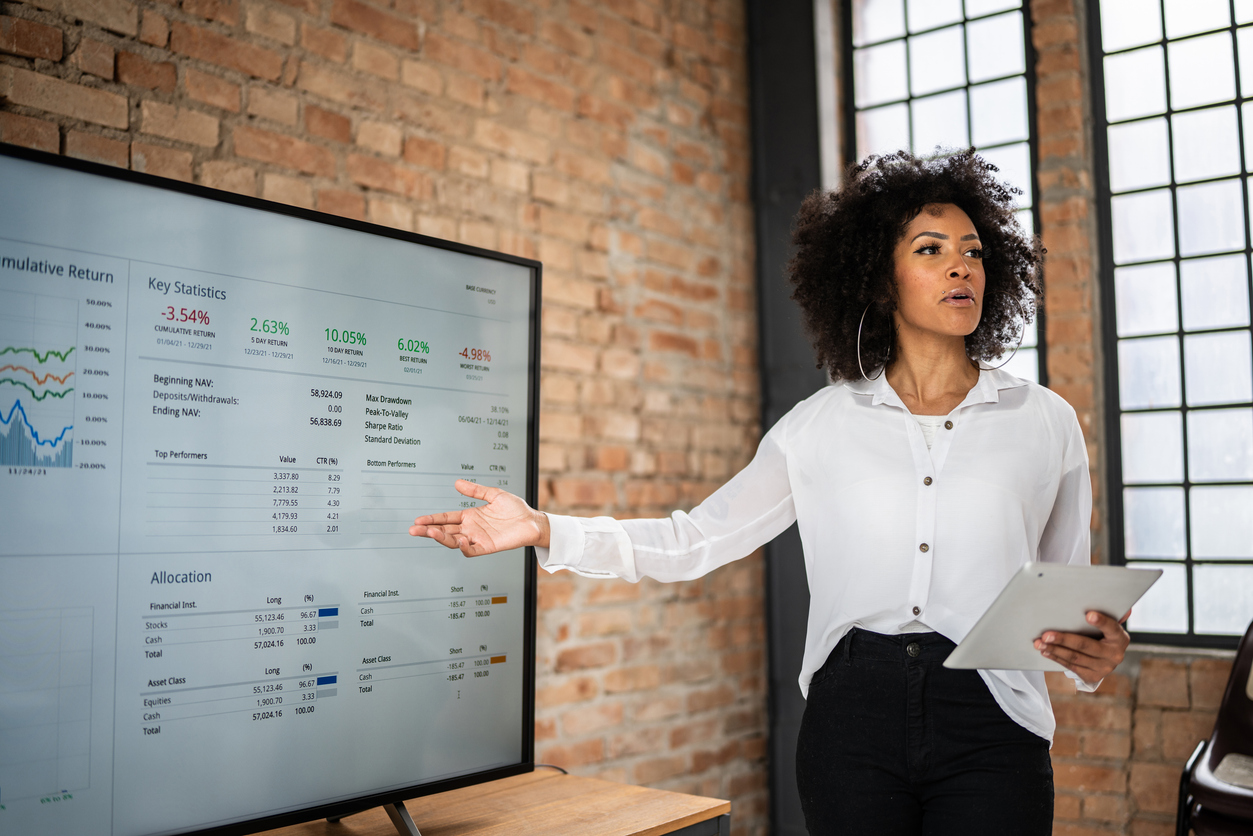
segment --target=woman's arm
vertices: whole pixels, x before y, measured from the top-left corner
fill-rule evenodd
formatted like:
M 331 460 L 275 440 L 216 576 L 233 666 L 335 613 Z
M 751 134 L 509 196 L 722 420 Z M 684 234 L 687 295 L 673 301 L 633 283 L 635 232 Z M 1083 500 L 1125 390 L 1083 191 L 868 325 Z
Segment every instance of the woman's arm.
M 1040 543 L 1040 559 L 1046 562 L 1090 565 L 1090 533 L 1092 506 L 1091 482 L 1086 447 L 1077 419 L 1072 411 L 1063 456 L 1063 472 L 1055 502 Z M 1086 620 L 1103 633 L 1099 639 L 1080 634 L 1049 631 L 1036 640 L 1035 646 L 1044 656 L 1063 665 L 1081 690 L 1094 691 L 1100 683 L 1123 659 L 1130 640 L 1122 624 L 1130 613 L 1117 620 L 1109 614 L 1089 611 Z
M 529 507 L 522 499 L 500 490 L 458 481 L 457 490 L 488 503 L 476 508 L 417 517 L 409 533 L 430 538 L 471 557 L 527 545 L 536 547 L 541 564 L 550 571 L 565 569 L 592 576 L 611 576 L 636 581 L 645 576 L 664 581 L 684 580 L 702 576 L 717 567 L 748 554 L 786 529 L 796 519 L 784 450 L 785 419 L 767 433 L 749 465 L 690 512 L 677 511 L 667 518 L 618 521 L 610 517 L 578 518 L 544 514 Z

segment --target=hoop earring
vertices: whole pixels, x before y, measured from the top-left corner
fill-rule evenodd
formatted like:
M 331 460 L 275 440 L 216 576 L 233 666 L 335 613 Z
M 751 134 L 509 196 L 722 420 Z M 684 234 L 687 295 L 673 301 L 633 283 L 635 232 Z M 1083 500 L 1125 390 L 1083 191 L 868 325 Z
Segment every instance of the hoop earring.
M 1018 310 L 1019 318 L 1023 319 L 1022 325 L 1018 342 L 1013 351 L 1008 358 L 996 366 L 988 366 L 983 370 L 997 370 L 1008 364 L 1014 357 L 1021 346 L 1025 335 L 1026 323 L 1020 303 L 1016 303 Z
M 886 359 L 879 375 L 873 378 L 867 376 L 862 365 L 860 349 L 860 337 L 865 317 L 871 304 L 868 304 L 859 322 L 859 327 L 856 344 L 856 349 L 858 362 L 863 378 L 869 381 L 874 381 L 882 377 L 886 370 Z M 890 344 L 889 346 L 889 358 L 890 356 Z

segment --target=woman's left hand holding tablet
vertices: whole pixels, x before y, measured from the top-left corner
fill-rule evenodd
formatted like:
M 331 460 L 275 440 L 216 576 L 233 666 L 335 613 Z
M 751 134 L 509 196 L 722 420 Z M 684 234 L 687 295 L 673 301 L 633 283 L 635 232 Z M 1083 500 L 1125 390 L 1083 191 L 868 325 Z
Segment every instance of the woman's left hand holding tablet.
M 456 490 L 464 496 L 487 502 L 483 505 L 456 511 L 439 513 L 417 517 L 409 530 L 410 535 L 427 537 L 453 549 L 458 549 L 468 558 L 526 546 L 548 547 L 550 530 L 547 515 L 533 509 L 521 498 L 500 489 L 458 479 L 455 483 Z
M 1102 636 L 1097 638 L 1075 633 L 1048 631 L 1035 641 L 1034 646 L 1045 657 L 1057 662 L 1077 674 L 1087 683 L 1097 683 L 1114 670 L 1124 657 L 1131 639 L 1121 623 L 1130 615 L 1130 611 L 1120 620 L 1096 611 L 1089 611 L 1086 617 L 1088 622 L 1101 631 Z

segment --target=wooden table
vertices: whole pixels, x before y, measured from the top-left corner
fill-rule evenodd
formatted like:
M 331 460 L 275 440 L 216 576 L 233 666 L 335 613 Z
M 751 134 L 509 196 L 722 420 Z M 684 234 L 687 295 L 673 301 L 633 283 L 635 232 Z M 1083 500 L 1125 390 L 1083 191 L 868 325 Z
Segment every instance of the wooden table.
M 422 836 L 626 836 L 730 836 L 730 802 L 565 774 L 542 768 L 533 772 L 404 802 Z M 320 820 L 271 831 L 265 836 L 395 836 L 397 831 L 382 808 L 375 808 L 334 823 Z

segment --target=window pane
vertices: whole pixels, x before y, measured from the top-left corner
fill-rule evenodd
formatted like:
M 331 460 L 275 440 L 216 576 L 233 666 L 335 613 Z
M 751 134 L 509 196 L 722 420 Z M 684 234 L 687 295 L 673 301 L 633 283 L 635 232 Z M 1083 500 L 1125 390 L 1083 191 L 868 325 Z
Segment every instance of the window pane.
M 961 25 L 909 38 L 910 82 L 911 93 L 916 96 L 961 86 L 966 83 L 963 34 Z
M 1131 568 L 1160 569 L 1164 572 L 1134 607 L 1127 623 L 1131 630 L 1138 631 L 1187 633 L 1187 599 L 1186 570 L 1182 565 L 1176 564 L 1134 562 L 1127 565 Z
M 1248 273 L 1245 256 L 1235 255 L 1185 261 L 1181 263 L 1181 296 L 1183 325 L 1186 330 L 1200 330 L 1224 327 L 1236 327 L 1249 324 Z
M 963 18 L 962 0 L 908 0 L 907 6 L 909 27 L 911 32 L 917 32 L 956 22 L 961 22 Z
M 966 15 L 971 18 L 1009 9 L 1021 8 L 1021 0 L 965 0 Z
M 1234 105 L 1174 115 L 1172 119 L 1174 171 L 1177 183 L 1238 174 L 1241 169 L 1239 134 L 1236 110 Z
M 894 41 L 887 44 L 855 51 L 854 57 L 855 103 L 858 108 L 906 98 L 908 94 L 906 78 L 906 57 L 904 41 Z
M 1148 120 L 1113 126 L 1108 129 L 1109 146 L 1110 186 L 1113 192 L 1170 184 L 1170 147 L 1166 120 L 1162 118 Z
M 884 108 L 878 108 L 871 110 L 861 110 L 857 114 L 857 157 L 862 158 L 869 154 L 885 154 L 910 148 L 910 104 L 891 104 Z
M 1021 76 L 1008 80 L 970 87 L 973 141 L 976 146 L 991 145 L 1028 139 L 1028 117 L 1025 79 Z
M 1146 482 L 1171 482 L 1182 481 L 1184 472 L 1183 462 L 1182 419 L 1179 412 L 1164 412 L 1160 413 L 1128 413 L 1121 416 L 1123 482 L 1127 483 Z
M 1037 327 L 1038 319 L 1034 319 L 1026 324 L 1021 345 L 1024 348 L 1037 345 Z
M 1253 0 L 1235 0 L 1235 19 L 1237 23 L 1247 23 L 1253 20 Z
M 1114 257 L 1116 263 L 1154 260 L 1174 256 L 1174 239 L 1172 217 L 1171 194 L 1166 190 L 1114 197 L 1111 201 Z
M 1171 107 L 1176 110 L 1204 104 L 1226 101 L 1235 98 L 1235 81 L 1231 37 L 1228 32 L 1167 44 L 1170 65 L 1170 79 Z
M 1188 460 L 1189 476 L 1192 482 L 1211 481 L 1234 481 L 1253 480 L 1253 410 L 1245 409 L 1206 410 L 1189 412 L 1187 419 Z
M 1157 333 L 1173 332 L 1177 330 L 1176 295 L 1174 265 L 1170 262 L 1115 269 L 1115 282 L 1117 332 L 1119 336 L 1133 336 Z
M 1162 28 L 1159 0 L 1100 0 L 1102 46 L 1106 53 L 1161 40 Z
M 998 180 L 1009 184 L 1022 190 L 1023 194 L 1017 197 L 1016 202 L 1019 207 L 1029 206 L 1032 202 L 1030 163 L 1030 151 L 1027 142 L 979 152 L 984 159 L 998 167 L 999 171 L 996 176 Z
M 977 82 L 1024 72 L 1025 66 L 1023 51 L 1023 24 L 1020 12 L 997 16 L 968 24 L 967 31 L 970 81 Z
M 1189 406 L 1253 401 L 1253 360 L 1250 353 L 1250 336 L 1248 330 L 1186 336 L 1184 340 L 1185 371 L 1187 402 Z
M 964 89 L 953 92 L 916 100 L 911 103 L 913 138 L 913 148 L 917 153 L 929 154 L 938 146 L 942 148 L 966 148 L 970 144 L 967 132 L 966 95 Z
M 1253 486 L 1225 487 L 1195 487 L 1190 491 L 1191 536 L 1193 557 L 1209 559 L 1253 559 Z
M 1165 112 L 1166 106 L 1164 61 L 1161 48 L 1156 46 L 1133 52 L 1104 58 L 1107 119 L 1113 122 Z
M 859 159 L 869 154 L 884 154 L 899 150 L 906 150 L 910 149 L 909 132 L 909 116 L 908 105 L 902 103 L 859 112 L 856 116 L 856 128 Z
M 855 45 L 875 42 L 905 35 L 904 9 L 901 0 L 853 0 L 852 10 L 853 24 L 853 40 Z
M 1253 170 L 1253 120 L 1253 102 L 1245 102 L 1241 107 L 1243 124 L 1246 126 L 1244 132 L 1245 166 L 1246 171 Z
M 1253 27 L 1237 30 L 1236 37 L 1240 62 L 1240 80 L 1242 95 L 1246 98 L 1253 95 L 1253 65 L 1249 65 L 1253 60 Z
M 1124 526 L 1125 552 L 1128 557 L 1184 558 L 1186 553 L 1184 533 L 1184 496 L 1182 488 L 1124 488 Z
M 1228 0 L 1165 0 L 1165 29 L 1168 38 L 1175 38 L 1230 26 L 1230 21 Z
M 1120 406 L 1124 409 L 1165 408 L 1180 406 L 1180 379 L 1176 337 L 1157 337 L 1131 340 L 1120 340 L 1118 346 Z
M 1240 635 L 1246 631 L 1253 615 L 1253 566 L 1210 566 L 1202 565 L 1193 567 L 1193 575 L 1195 602 L 1195 629 L 1197 633 L 1208 633 Z
M 997 366 L 1004 361 L 1003 370 L 1016 377 L 1033 382 L 1038 382 L 1039 365 L 1037 350 L 1033 348 L 1020 348 L 1011 360 L 1007 354 L 1001 358 L 991 362 L 990 366 Z
M 1034 234 L 1035 227 L 1034 220 L 1034 214 L 1031 209 L 1023 209 L 1015 212 L 1015 219 L 1025 234 L 1030 235 Z
M 1242 187 L 1238 179 L 1177 188 L 1180 254 L 1184 256 L 1243 249 L 1245 237 Z

